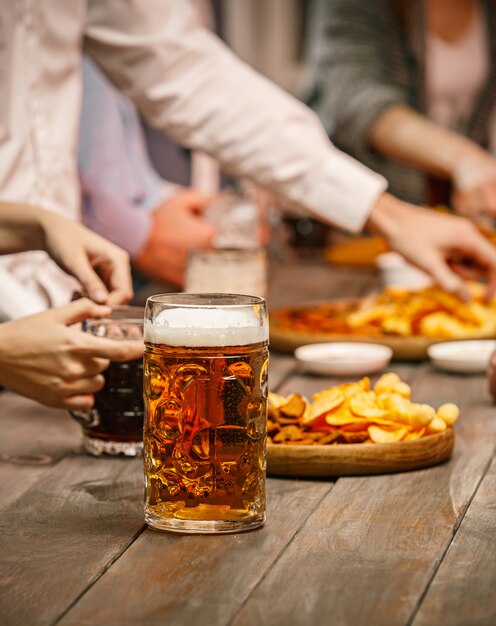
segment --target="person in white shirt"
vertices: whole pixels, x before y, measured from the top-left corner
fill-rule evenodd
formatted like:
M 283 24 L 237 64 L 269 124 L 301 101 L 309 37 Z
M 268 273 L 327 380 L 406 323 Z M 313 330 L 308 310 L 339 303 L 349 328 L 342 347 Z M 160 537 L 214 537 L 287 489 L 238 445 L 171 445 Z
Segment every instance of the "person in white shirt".
M 79 210 L 75 149 L 80 93 L 80 62 L 81 46 L 118 88 L 128 95 L 148 121 L 187 146 L 210 153 L 235 173 L 250 179 L 326 221 L 356 233 L 366 225 L 382 233 L 391 245 L 409 260 L 431 273 L 447 290 L 464 293 L 463 282 L 448 265 L 453 255 L 469 257 L 489 278 L 489 293 L 496 287 L 496 251 L 464 218 L 437 215 L 396 200 L 386 192 L 387 181 L 333 147 L 314 113 L 242 63 L 214 35 L 198 24 L 189 2 L 182 0 L 74 0 L 70 2 L 26 0 L 22 5 L 2 1 L 4 40 L 0 60 L 5 71 L 0 75 L 0 198 L 33 203 L 77 218 Z M 30 278 L 43 281 L 43 268 L 39 261 Z M 56 294 L 48 293 L 52 303 Z

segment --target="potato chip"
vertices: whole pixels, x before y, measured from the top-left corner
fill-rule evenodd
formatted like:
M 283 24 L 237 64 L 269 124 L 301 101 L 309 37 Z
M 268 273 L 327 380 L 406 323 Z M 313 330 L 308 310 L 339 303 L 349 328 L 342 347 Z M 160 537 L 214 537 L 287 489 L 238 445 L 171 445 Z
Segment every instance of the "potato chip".
M 393 415 L 393 419 L 398 420 L 398 418 L 402 418 L 408 420 L 412 410 L 410 409 L 411 403 L 401 395 L 394 393 L 382 393 L 376 396 L 378 405 L 383 409 L 390 411 Z
M 411 390 L 409 385 L 402 381 L 398 375 L 391 372 L 380 377 L 376 382 L 374 386 L 374 390 L 376 394 L 389 393 L 395 393 L 406 398 L 410 398 Z
M 440 406 L 437 411 L 437 417 L 441 419 L 445 422 L 447 426 L 451 426 L 455 423 L 459 416 L 459 409 L 457 405 L 451 403 L 447 403 Z
M 375 320 L 384 320 L 394 314 L 394 305 L 390 304 L 381 306 L 373 304 L 368 309 L 365 302 L 360 309 L 348 315 L 347 322 L 350 328 L 358 328 Z
M 289 396 L 284 404 L 279 407 L 279 410 L 282 416 L 293 418 L 300 418 L 304 415 L 308 402 L 299 394 L 294 393 Z
M 376 400 L 376 396 L 374 392 L 359 392 L 349 400 L 349 406 L 351 410 L 355 415 L 373 420 L 375 418 L 385 418 L 389 412 L 379 407 Z
M 410 432 L 405 436 L 403 440 L 406 441 L 414 440 L 419 439 L 423 436 L 426 430 L 426 428 L 421 428 L 421 429 Z
M 311 405 L 311 408 L 304 422 L 306 424 L 310 423 L 319 418 L 325 415 L 334 409 L 338 407 L 344 402 L 345 398 L 344 394 L 339 389 L 331 388 L 318 393 L 313 396 L 313 401 Z
M 436 413 L 433 407 L 427 404 L 423 404 L 411 403 L 412 409 L 412 422 L 423 425 L 429 425 L 435 417 Z
M 477 336 L 478 332 L 473 324 L 464 323 L 446 312 L 440 311 L 425 316 L 421 321 L 419 326 L 421 334 L 426 337 L 439 338 L 463 338 L 469 336 Z
M 382 321 L 381 330 L 386 334 L 393 334 L 401 336 L 409 336 L 413 335 L 412 325 L 410 320 L 404 317 L 396 316 L 392 316 Z
M 468 283 L 466 287 L 475 294 L 470 302 L 462 302 L 457 296 L 444 292 L 440 287 L 431 287 L 415 292 L 402 289 L 389 289 L 356 301 L 332 302 L 282 310 L 274 313 L 273 317 L 281 328 L 290 328 L 294 331 L 336 335 L 345 334 L 375 337 L 388 336 L 406 337 L 411 336 L 423 336 L 436 339 L 445 338 L 475 338 L 485 336 L 490 337 L 496 335 L 496 297 L 489 303 L 485 302 L 481 286 L 474 283 Z
M 349 398 L 355 395 L 360 392 L 367 392 L 371 390 L 370 381 L 369 377 L 363 377 L 360 381 L 349 383 L 342 384 L 335 387 L 332 389 L 336 389 L 342 392 L 345 398 Z
M 380 426 L 371 425 L 368 429 L 369 436 L 374 443 L 391 443 L 401 441 L 409 432 L 408 428 L 402 426 L 392 429 L 387 429 L 379 427 Z
M 446 422 L 444 420 L 437 416 L 435 416 L 433 420 L 431 422 L 428 427 L 428 432 L 431 433 L 436 433 L 445 431 L 447 428 Z
M 325 420 L 328 425 L 335 426 L 339 426 L 353 424 L 358 424 L 367 425 L 369 422 L 361 417 L 358 417 L 350 413 L 342 412 L 343 413 L 337 412 L 326 415 Z
M 271 441 L 276 444 L 313 445 L 333 445 L 355 443 L 387 443 L 403 441 L 413 441 L 426 435 L 443 432 L 456 421 L 459 411 L 457 406 L 449 403 L 441 405 L 437 412 L 431 405 L 412 402 L 409 398 L 411 388 L 394 373 L 389 373 L 380 377 L 371 391 L 369 378 L 332 387 L 315 394 L 311 403 L 301 394 L 292 394 L 286 398 L 275 394 L 270 394 L 267 428 Z
M 271 407 L 275 409 L 278 409 L 285 404 L 286 404 L 287 400 L 285 397 L 272 392 L 268 392 L 268 401 L 269 407 Z

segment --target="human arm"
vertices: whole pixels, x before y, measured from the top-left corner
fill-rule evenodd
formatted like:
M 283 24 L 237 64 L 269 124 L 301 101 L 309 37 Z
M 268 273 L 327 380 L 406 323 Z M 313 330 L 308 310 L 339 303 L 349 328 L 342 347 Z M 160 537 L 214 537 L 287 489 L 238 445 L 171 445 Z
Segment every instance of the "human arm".
M 83 409 L 92 407 L 94 399 L 93 394 L 103 387 L 104 381 L 101 372 L 107 368 L 110 361 L 125 361 L 138 358 L 143 354 L 143 341 L 117 341 L 93 336 L 71 326 L 85 319 L 101 317 L 110 314 L 110 308 L 96 304 L 87 299 L 81 299 L 66 306 L 49 310 L 42 313 L 0 324 L 0 384 L 11 390 L 50 406 L 71 409 Z
M 453 207 L 460 213 L 476 217 L 480 213 L 496 214 L 496 159 L 470 139 L 442 127 L 405 105 L 397 105 L 389 108 L 380 115 L 370 129 L 370 142 L 373 148 L 382 155 L 421 169 L 427 173 L 439 177 L 452 180 L 454 188 L 452 199 Z
M 0 253 L 11 253 L 37 249 L 46 251 L 63 270 L 77 278 L 90 297 L 100 303 L 116 304 L 126 302 L 132 297 L 132 290 L 128 255 L 121 249 L 77 223 L 71 221 L 53 212 L 33 206 L 15 203 L 0 202 Z
M 368 222 L 392 241 L 392 245 L 422 266 L 422 251 L 429 251 L 444 285 L 453 288 L 453 276 L 445 262 L 455 246 L 462 246 L 466 255 L 479 261 L 472 247 L 456 241 L 440 241 L 428 233 L 433 223 L 425 213 L 396 200 L 384 193 L 386 181 L 333 147 L 314 115 L 305 107 L 244 65 L 211 34 L 197 26 L 187 3 L 170 0 L 149 0 L 145 7 L 139 0 L 114 0 L 104 3 L 90 0 L 86 33 L 87 50 L 113 81 L 131 97 L 152 124 L 170 133 L 180 142 L 212 154 L 232 169 L 327 221 L 352 231 L 359 231 Z M 449 217 L 440 217 L 445 220 L 448 237 L 454 237 L 470 231 L 469 241 L 476 241 L 486 250 L 487 243 L 465 223 L 456 229 L 448 227 Z M 411 249 L 408 236 L 413 221 L 423 243 L 417 251 Z M 483 266 L 488 274 L 496 267 L 496 252 L 487 252 Z M 395 229 L 389 229 L 390 217 L 395 223 Z M 398 213 L 389 210 L 395 206 L 399 207 Z M 402 220 L 406 229 L 402 235 Z M 385 98 L 380 103 L 392 102 Z
M 213 155 L 232 171 L 254 181 L 325 219 L 352 231 L 361 230 L 376 199 L 386 187 L 386 181 L 332 146 L 316 116 L 306 107 L 245 65 L 216 37 L 198 25 L 188 1 L 178 3 L 173 0 L 149 0 L 145 5 L 137 0 L 114 0 L 110 2 L 89 2 L 85 41 L 85 49 L 112 81 L 131 98 L 152 125 L 170 134 L 179 142 Z

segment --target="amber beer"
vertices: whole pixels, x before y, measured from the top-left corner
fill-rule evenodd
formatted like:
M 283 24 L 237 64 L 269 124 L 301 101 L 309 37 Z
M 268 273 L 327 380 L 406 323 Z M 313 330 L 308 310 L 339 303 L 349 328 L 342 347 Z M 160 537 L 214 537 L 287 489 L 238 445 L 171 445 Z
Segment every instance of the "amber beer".
M 144 377 L 145 415 L 144 445 L 146 490 L 145 517 L 148 524 L 156 528 L 181 532 L 231 532 L 253 528 L 262 524 L 265 518 L 265 459 L 268 346 L 265 301 L 256 297 L 203 294 L 170 294 L 149 299 L 146 312 Z

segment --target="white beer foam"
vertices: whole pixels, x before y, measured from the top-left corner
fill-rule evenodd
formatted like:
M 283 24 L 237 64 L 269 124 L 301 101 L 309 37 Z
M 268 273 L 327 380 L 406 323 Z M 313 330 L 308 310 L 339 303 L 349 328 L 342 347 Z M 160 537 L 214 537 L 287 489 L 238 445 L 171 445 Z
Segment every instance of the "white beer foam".
M 247 308 L 208 308 L 194 309 L 180 308 L 164 310 L 157 315 L 153 322 L 146 320 L 144 334 L 146 342 L 174 346 L 197 347 L 215 347 L 245 345 L 262 342 L 268 340 L 268 328 L 260 325 L 260 320 L 254 312 Z

